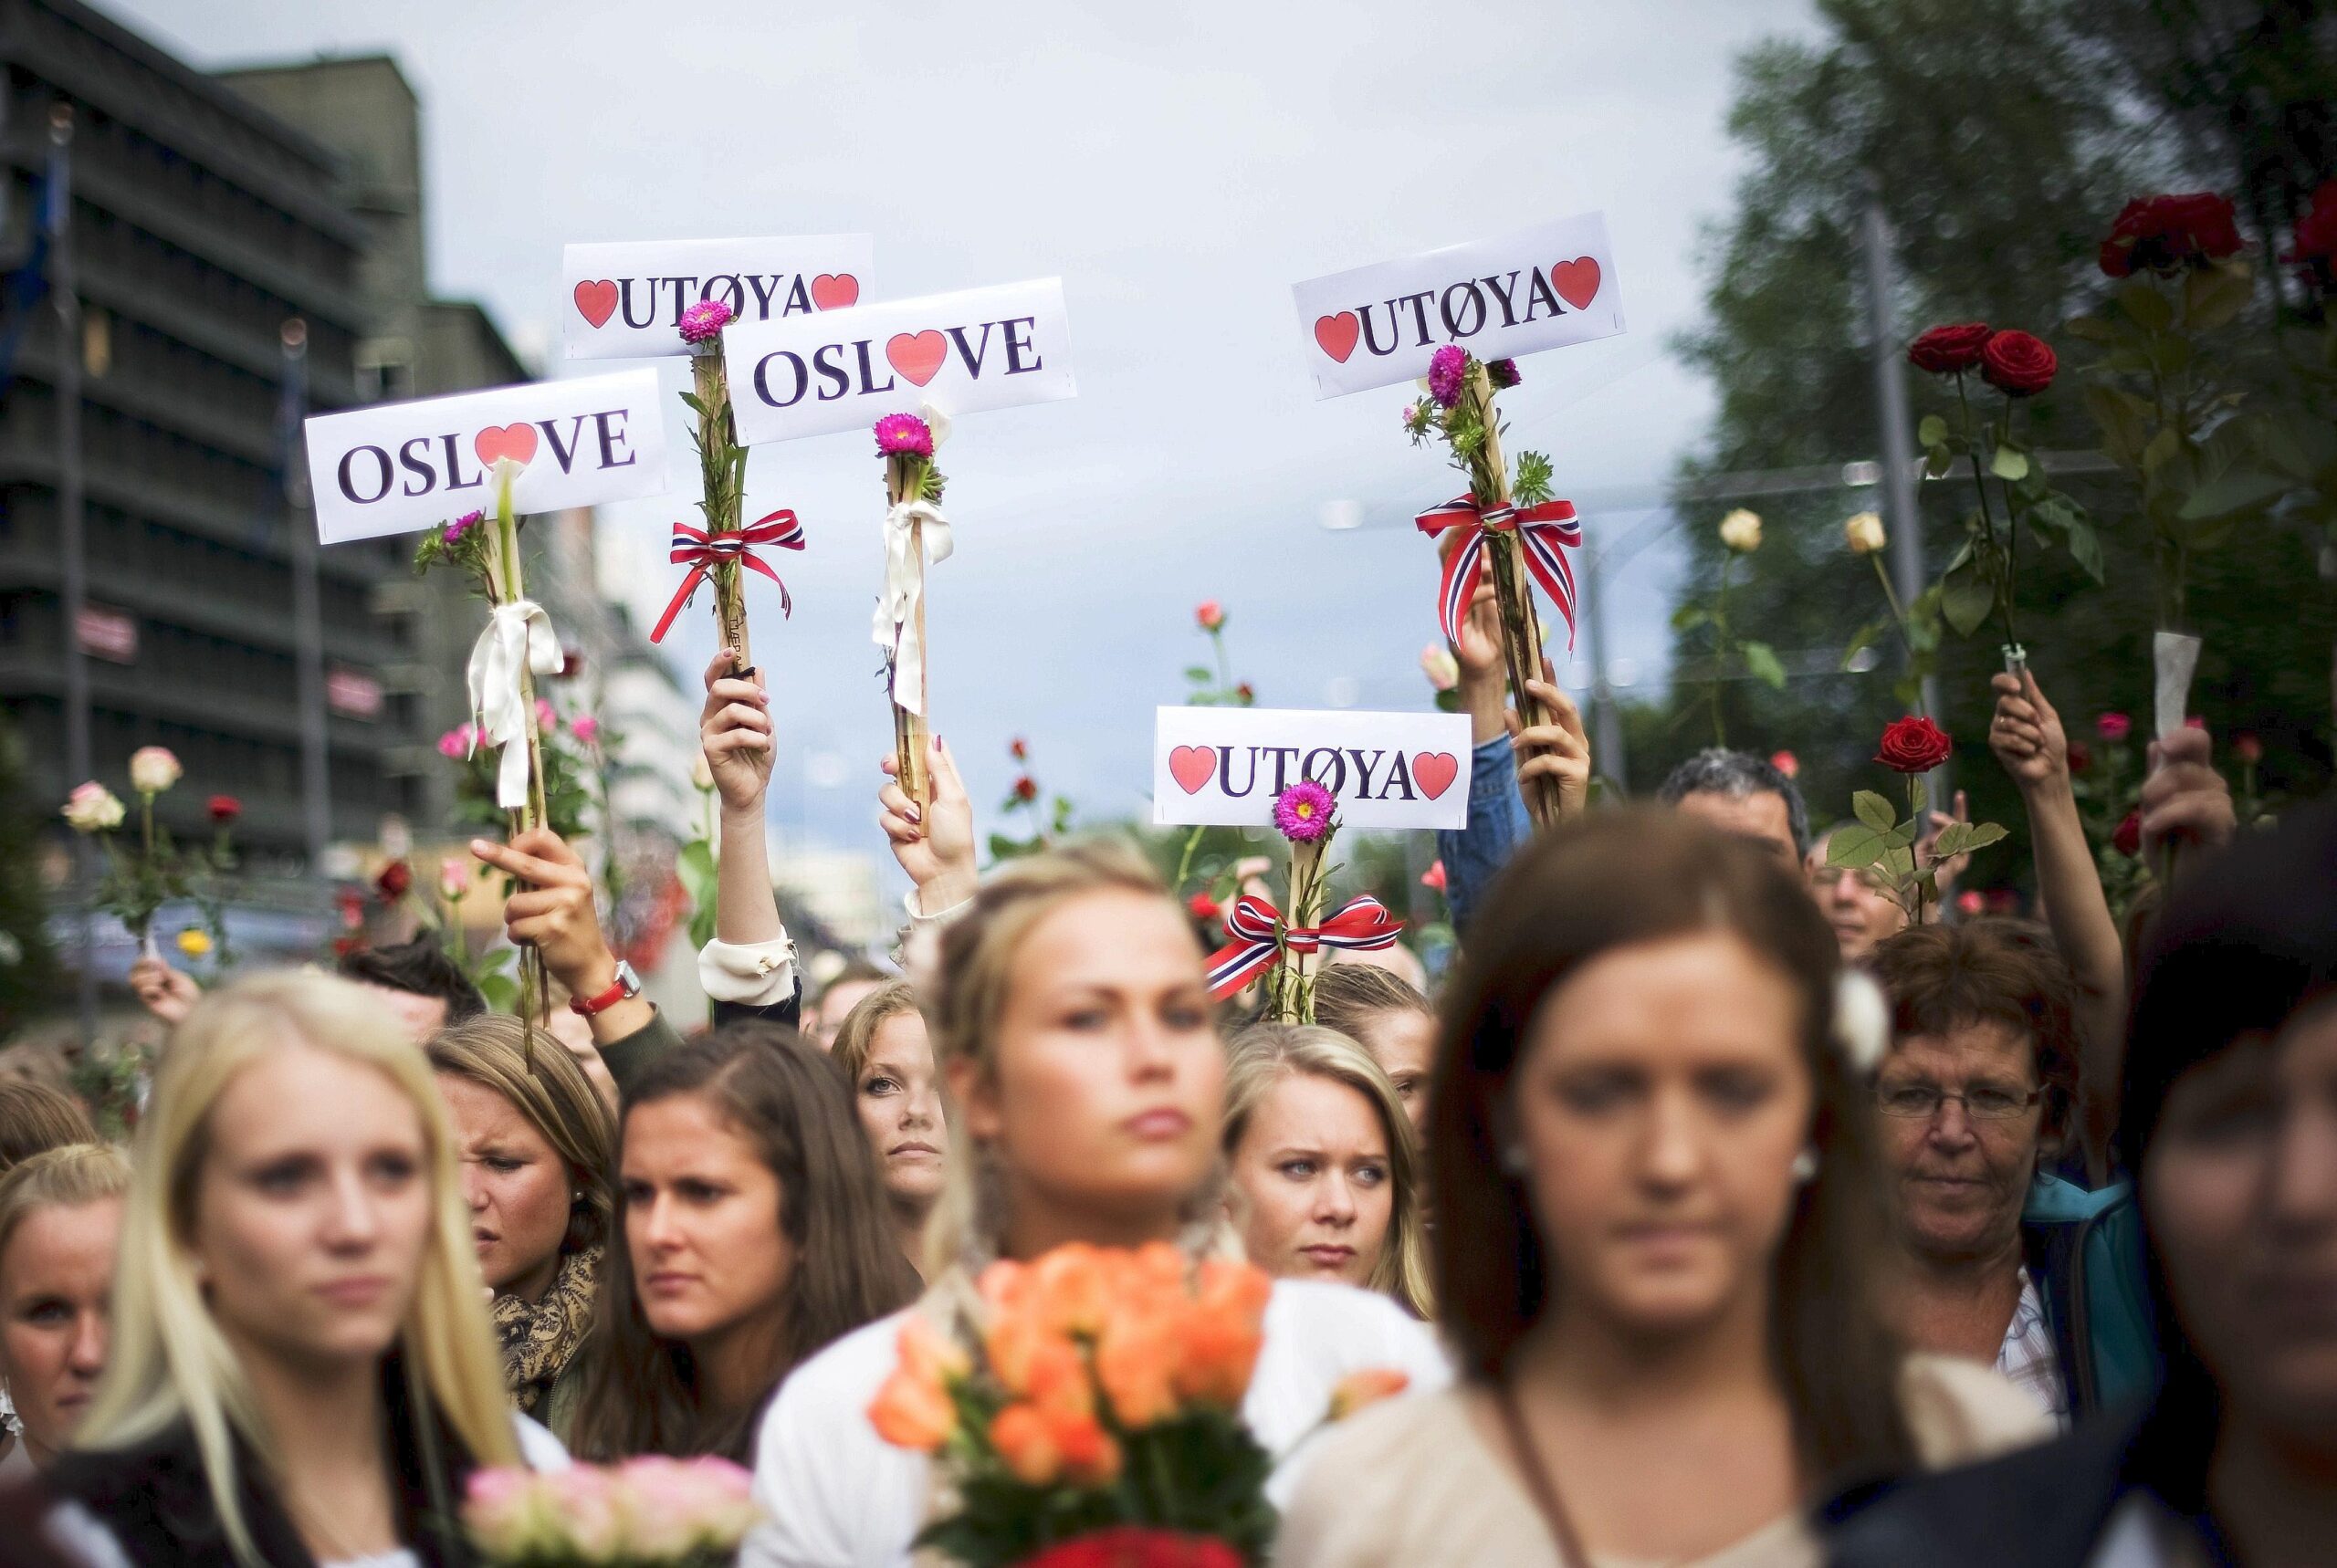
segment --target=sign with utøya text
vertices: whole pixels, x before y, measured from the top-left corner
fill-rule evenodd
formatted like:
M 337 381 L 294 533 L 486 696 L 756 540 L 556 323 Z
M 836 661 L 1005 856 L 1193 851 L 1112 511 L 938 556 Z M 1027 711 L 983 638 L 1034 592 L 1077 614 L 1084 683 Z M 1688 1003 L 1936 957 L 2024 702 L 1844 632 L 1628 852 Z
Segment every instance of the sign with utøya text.
M 1425 376 L 1438 347 L 1457 342 L 1482 361 L 1500 360 L 1619 334 L 1625 329 L 1617 277 L 1602 213 L 1556 220 L 1503 238 L 1457 246 L 1299 283 L 1293 289 L 1318 400 Z
M 490 470 L 504 456 L 522 465 L 512 485 L 515 512 L 531 514 L 663 494 L 668 487 L 664 414 L 655 370 L 645 368 L 614 374 L 519 385 L 438 398 L 384 404 L 309 418 L 304 428 L 320 540 L 328 544 L 417 530 L 495 506 Z
M 1153 788 L 1155 824 L 1271 825 L 1275 797 L 1291 785 L 1310 779 L 1335 794 L 1339 825 L 1362 829 L 1456 829 L 1466 825 L 1470 780 L 1470 722 L 1465 715 L 1164 706 L 1157 710 Z
M 866 235 L 567 245 L 563 252 L 561 309 L 565 356 L 573 360 L 679 356 L 688 351 L 678 330 L 683 311 L 700 301 L 720 300 L 741 320 L 760 321 L 850 308 L 862 300 L 871 287 L 872 241 Z
M 914 413 L 927 403 L 948 416 L 1076 396 L 1061 279 L 1049 278 L 732 326 L 723 335 L 737 437 L 743 445 L 786 440 L 868 427 L 887 413 Z

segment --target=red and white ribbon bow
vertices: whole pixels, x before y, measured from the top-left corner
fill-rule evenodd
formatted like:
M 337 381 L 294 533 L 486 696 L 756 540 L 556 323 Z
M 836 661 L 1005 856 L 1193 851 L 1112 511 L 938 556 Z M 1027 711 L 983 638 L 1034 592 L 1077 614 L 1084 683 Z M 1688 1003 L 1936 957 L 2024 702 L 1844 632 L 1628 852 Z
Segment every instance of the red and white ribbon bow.
M 1242 989 L 1276 961 L 1281 952 L 1311 953 L 1326 947 L 1353 950 L 1382 949 L 1394 945 L 1403 927 L 1379 901 L 1367 894 L 1352 899 L 1319 926 L 1284 929 L 1282 914 L 1268 901 L 1249 894 L 1240 897 L 1224 923 L 1233 941 L 1210 956 L 1208 977 L 1212 998 L 1222 998 Z
M 650 635 L 653 643 L 660 642 L 683 607 L 689 602 L 714 566 L 734 560 L 770 578 L 781 589 L 783 614 L 791 614 L 791 601 L 783 582 L 770 566 L 755 553 L 754 546 L 770 546 L 800 551 L 805 548 L 803 532 L 792 509 L 781 509 L 739 530 L 710 534 L 677 521 L 672 527 L 670 562 L 692 568 Z
M 1472 493 L 1417 515 L 1416 527 L 1432 538 L 1453 527 L 1464 529 L 1460 546 L 1452 551 L 1443 569 L 1439 608 L 1441 628 L 1448 641 L 1458 645 L 1461 627 L 1483 574 L 1485 531 L 1517 531 L 1528 569 L 1567 620 L 1572 648 L 1576 616 L 1573 572 L 1564 549 L 1580 547 L 1584 538 L 1573 503 L 1557 499 L 1522 508 L 1504 505 L 1480 509 Z

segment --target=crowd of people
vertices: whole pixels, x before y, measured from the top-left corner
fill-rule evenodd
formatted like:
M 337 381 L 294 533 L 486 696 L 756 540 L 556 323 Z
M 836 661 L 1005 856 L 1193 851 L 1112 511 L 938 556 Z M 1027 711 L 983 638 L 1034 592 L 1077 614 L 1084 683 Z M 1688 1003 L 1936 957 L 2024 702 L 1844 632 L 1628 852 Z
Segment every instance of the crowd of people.
M 0 1557 L 46 1564 L 448 1565 L 471 1562 L 452 1504 L 477 1467 L 712 1453 L 751 1466 L 764 1515 L 740 1558 L 758 1568 L 893 1568 L 937 1505 L 930 1461 L 882 1441 L 868 1418 L 907 1312 L 974 1333 L 982 1267 L 1075 1242 L 1244 1257 L 1275 1279 L 1242 1415 L 1275 1464 L 1276 1561 L 1300 1568 L 1375 1565 L 2283 1564 L 2322 1561 L 2337 1521 L 2337 816 L 2311 808 L 2244 835 L 2198 730 L 2158 741 L 2140 824 L 2156 883 L 2121 928 L 2079 822 L 2061 724 L 2032 675 L 2000 677 L 1990 745 L 2025 800 L 2042 919 L 1910 917 L 1863 874 L 1833 871 L 1794 780 L 1754 755 L 1705 751 L 1641 805 L 1591 807 L 1585 729 L 1554 682 L 1529 685 L 1555 721 L 1524 727 L 1507 707 L 1495 628 L 1481 604 L 1456 652 L 1474 744 L 1468 821 L 1440 842 L 1461 951 L 1434 998 L 1409 953 L 1343 955 L 1315 979 L 1314 1024 L 1266 1022 L 1210 997 L 1195 923 L 1132 846 L 1098 838 L 978 870 L 971 810 L 948 749 L 936 742 L 929 801 L 884 784 L 881 825 L 912 884 L 896 972 L 855 965 L 809 998 L 766 877 L 763 810 L 776 741 L 761 682 L 715 659 L 700 727 L 721 810 L 715 936 L 698 957 L 712 1027 L 665 1019 L 604 940 L 582 858 L 548 830 L 471 848 L 513 881 L 506 932 L 536 950 L 567 1003 L 536 1024 L 488 1012 L 462 971 L 427 942 L 233 981 L 209 995 L 153 960 L 132 981 L 172 1030 L 131 1153 L 106 1147 L 70 1098 L 27 1082 L 0 1082 L 0 1379 L 12 1403 L 0 1484 Z M 1408 1392 L 1325 1432 L 1317 1423 L 1342 1377 L 1400 1370 Z M 1556 779 L 1562 820 L 1531 831 L 1519 780 Z

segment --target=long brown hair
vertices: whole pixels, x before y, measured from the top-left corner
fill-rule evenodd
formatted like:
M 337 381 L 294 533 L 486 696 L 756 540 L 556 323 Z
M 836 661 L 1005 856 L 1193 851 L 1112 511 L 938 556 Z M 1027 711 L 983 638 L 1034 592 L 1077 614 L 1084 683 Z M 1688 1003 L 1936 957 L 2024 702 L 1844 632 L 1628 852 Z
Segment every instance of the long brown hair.
M 467 1080 L 501 1096 L 538 1131 L 565 1165 L 571 1197 L 570 1223 L 559 1250 L 562 1256 L 604 1243 L 610 1237 L 614 1208 L 615 1127 L 606 1105 L 582 1070 L 563 1048 L 538 1046 L 531 1061 L 522 1020 L 508 1014 L 481 1014 L 444 1029 L 423 1047 L 434 1071 Z
M 1776 1257 L 1769 1343 L 1776 1373 L 1789 1399 L 1799 1459 L 1813 1480 L 1890 1472 L 1913 1462 L 1913 1446 L 1897 1396 L 1902 1349 L 1878 1293 L 1889 1239 L 1868 1097 L 1832 1037 L 1838 945 L 1800 884 L 1764 852 L 1672 812 L 1630 809 L 1598 812 L 1535 840 L 1501 876 L 1471 927 L 1471 944 L 1448 994 L 1430 1111 L 1429 1165 L 1438 1208 L 1431 1247 L 1442 1322 L 1463 1375 L 1486 1384 L 1507 1376 L 1511 1356 L 1547 1306 L 1553 1283 L 1525 1186 L 1501 1161 L 1513 1080 L 1544 999 L 1589 960 L 1619 948 L 1708 930 L 1729 933 L 1792 984 L 1802 1001 L 1801 1052 L 1812 1077 L 1817 1176 L 1801 1189 Z
M 785 1284 L 784 1334 L 768 1380 L 772 1390 L 806 1358 L 836 1338 L 901 1308 L 917 1295 L 919 1281 L 896 1246 L 875 1156 L 854 1114 L 844 1080 L 827 1055 L 776 1024 L 749 1022 L 728 1025 L 659 1059 L 640 1076 L 627 1103 L 627 1117 L 644 1105 L 680 1095 L 703 1095 L 753 1146 L 780 1186 L 779 1226 L 791 1244 L 795 1262 Z M 762 1398 L 738 1411 L 711 1412 L 699 1406 L 695 1364 L 687 1345 L 653 1333 L 641 1305 L 629 1249 L 621 1237 L 609 1253 L 572 1444 L 581 1457 L 607 1460 L 641 1453 L 713 1454 L 747 1462 Z

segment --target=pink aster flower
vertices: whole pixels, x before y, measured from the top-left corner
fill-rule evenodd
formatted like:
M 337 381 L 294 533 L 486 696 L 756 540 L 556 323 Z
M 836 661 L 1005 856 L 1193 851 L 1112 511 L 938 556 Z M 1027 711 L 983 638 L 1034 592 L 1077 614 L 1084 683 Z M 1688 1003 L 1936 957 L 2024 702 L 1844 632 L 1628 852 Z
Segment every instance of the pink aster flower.
M 465 532 L 484 520 L 484 511 L 475 510 L 459 517 L 445 528 L 443 534 L 444 542 L 450 545 L 456 543 Z
M 934 455 L 934 435 L 927 423 L 915 414 L 894 413 L 884 416 L 875 422 L 874 431 L 880 455 L 910 455 L 930 459 Z
M 1286 789 L 1276 799 L 1273 811 L 1275 829 L 1294 842 L 1314 843 L 1326 837 L 1332 827 L 1336 799 L 1328 789 L 1314 780 L 1304 780 Z
M 1439 405 L 1449 408 L 1456 404 L 1461 395 L 1467 360 L 1466 351 L 1456 345 L 1448 344 L 1437 350 L 1432 357 L 1428 378 L 1430 394 Z
M 679 321 L 679 334 L 686 343 L 695 347 L 716 338 L 724 328 L 733 320 L 735 313 L 728 303 L 718 299 L 707 299 L 690 306 L 682 312 Z

